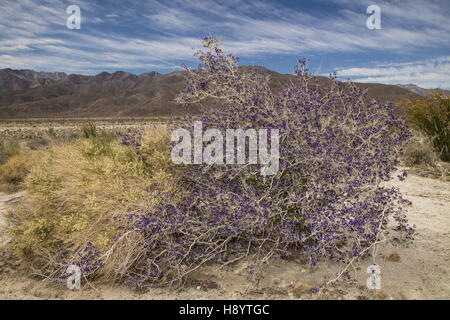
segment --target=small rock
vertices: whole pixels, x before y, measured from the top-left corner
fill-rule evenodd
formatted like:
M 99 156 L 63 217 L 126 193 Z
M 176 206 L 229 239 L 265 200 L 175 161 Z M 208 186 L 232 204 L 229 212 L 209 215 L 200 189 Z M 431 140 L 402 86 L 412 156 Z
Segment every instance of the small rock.
M 298 297 L 306 293 L 310 293 L 312 288 L 310 285 L 304 283 L 298 282 L 294 285 L 293 292 L 294 296 Z
M 38 291 L 36 291 L 33 293 L 35 297 L 39 298 L 43 296 L 43 293 L 42 292 L 37 290 Z
M 379 291 L 378 293 L 377 291 L 376 297 L 382 300 L 386 299 L 389 295 L 385 292 L 383 291 Z
M 389 255 L 388 260 L 394 262 L 399 262 L 401 258 L 399 254 L 397 253 L 393 253 Z
M 407 296 L 402 292 L 400 292 L 399 295 L 402 300 L 409 300 Z

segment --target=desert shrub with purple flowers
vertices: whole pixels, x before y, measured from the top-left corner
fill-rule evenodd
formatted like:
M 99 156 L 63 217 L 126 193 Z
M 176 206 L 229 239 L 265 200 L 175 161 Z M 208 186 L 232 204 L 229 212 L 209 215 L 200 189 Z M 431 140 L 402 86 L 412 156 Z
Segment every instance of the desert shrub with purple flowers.
M 319 86 L 318 79 L 308 73 L 305 61 L 300 61 L 295 70 L 296 80 L 274 93 L 269 84 L 269 76 L 256 69 L 238 67 L 238 59 L 223 52 L 218 41 L 213 38 L 204 38 L 203 43 L 205 50 L 196 52 L 201 63 L 197 69 L 185 68 L 187 72 L 187 84 L 185 90 L 175 98 L 182 105 L 214 101 L 213 106 L 204 110 L 203 129 L 252 128 L 280 129 L 280 168 L 278 174 L 271 176 L 261 176 L 259 164 L 233 165 L 185 165 L 180 183 L 187 196 L 176 204 L 168 202 L 157 206 L 144 215 L 133 214 L 126 217 L 130 227 L 141 236 L 149 250 L 136 281 L 174 282 L 207 263 L 217 263 L 220 267 L 250 256 L 257 267 L 275 257 L 287 258 L 291 257 L 302 258 L 313 265 L 323 258 L 336 260 L 348 264 L 358 258 L 368 254 L 375 245 L 388 240 L 412 239 L 413 229 L 408 225 L 401 207 L 406 203 L 396 189 L 383 187 L 382 183 L 389 180 L 395 174 L 401 153 L 411 134 L 402 118 L 395 114 L 393 105 L 380 103 L 368 99 L 364 91 L 349 83 L 338 82 L 333 74 L 327 87 Z M 192 121 L 188 120 L 182 125 L 186 128 L 192 128 Z M 391 219 L 396 226 L 387 227 Z

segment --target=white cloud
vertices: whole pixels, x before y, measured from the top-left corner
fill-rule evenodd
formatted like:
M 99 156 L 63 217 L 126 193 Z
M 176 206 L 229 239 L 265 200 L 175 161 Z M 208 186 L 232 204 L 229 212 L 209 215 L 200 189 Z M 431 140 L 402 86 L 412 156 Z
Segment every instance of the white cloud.
M 413 83 L 421 87 L 429 89 L 435 88 L 450 89 L 450 56 L 446 56 L 433 59 L 395 64 L 383 64 L 370 68 L 352 68 L 342 69 L 337 71 L 338 76 L 343 77 L 349 77 L 356 82 L 378 83 L 395 84 L 402 84 Z
M 9 58 L 0 62 L 0 67 L 18 68 L 28 62 L 28 67 L 66 71 L 80 68 L 78 72 L 90 72 L 109 67 L 114 68 L 155 66 L 161 68 L 175 68 L 175 60 L 191 60 L 193 52 L 191 48 L 199 46 L 199 38 L 209 33 L 222 39 L 227 49 L 238 55 L 248 57 L 264 54 L 288 54 L 305 55 L 310 53 L 361 52 L 372 50 L 411 54 L 416 50 L 430 50 L 437 47 L 450 48 L 450 41 L 445 42 L 449 35 L 448 12 L 434 3 L 416 1 L 391 3 L 379 1 L 382 11 L 382 30 L 367 30 L 365 23 L 367 17 L 364 6 L 371 1 L 362 2 L 354 0 L 336 3 L 346 7 L 333 15 L 319 12 L 315 14 L 294 10 L 273 2 L 251 0 L 245 2 L 234 0 L 224 2 L 201 0 L 176 0 L 164 2 L 154 0 L 122 2 L 106 8 L 94 1 L 74 0 L 82 9 L 82 30 L 68 30 L 65 26 L 66 16 L 64 3 L 56 0 L 37 1 L 27 0 L 17 1 L 5 0 L 0 5 L 0 53 Z M 99 26 L 122 26 L 129 22 L 134 23 L 140 33 L 119 34 L 115 29 L 105 30 Z

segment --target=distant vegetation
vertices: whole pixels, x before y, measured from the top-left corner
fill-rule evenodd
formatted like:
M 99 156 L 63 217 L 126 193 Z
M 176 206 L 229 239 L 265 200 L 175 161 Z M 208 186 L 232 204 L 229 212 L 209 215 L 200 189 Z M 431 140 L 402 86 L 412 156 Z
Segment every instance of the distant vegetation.
M 399 104 L 406 114 L 409 123 L 415 133 L 413 138 L 408 145 L 403 156 L 403 164 L 411 168 L 408 170 L 421 176 L 443 179 L 450 182 L 450 155 L 449 151 L 450 145 L 450 100 L 447 92 L 438 90 L 434 90 L 429 92 L 426 97 L 401 101 Z
M 401 104 L 402 108 L 406 111 L 407 118 L 412 127 L 427 137 L 431 142 L 435 150 L 443 162 L 444 161 L 450 162 L 450 97 L 439 91 L 437 91 L 424 98 L 420 98 L 412 100 L 403 101 Z

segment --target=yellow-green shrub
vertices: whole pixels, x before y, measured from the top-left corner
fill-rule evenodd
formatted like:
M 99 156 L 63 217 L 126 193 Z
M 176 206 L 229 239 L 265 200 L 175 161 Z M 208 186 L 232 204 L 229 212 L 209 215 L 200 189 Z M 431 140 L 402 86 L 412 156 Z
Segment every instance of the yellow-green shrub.
M 118 225 L 113 218 L 134 212 L 141 213 L 158 204 L 161 199 L 172 197 L 175 201 L 180 194 L 177 188 L 177 178 L 170 158 L 169 135 L 163 126 L 145 131 L 143 135 L 141 148 L 121 145 L 118 140 L 101 134 L 92 135 L 85 139 L 49 148 L 35 160 L 31 169 L 24 182 L 28 193 L 25 201 L 8 215 L 12 225 L 10 229 L 15 247 L 19 253 L 37 268 L 40 273 L 45 274 L 57 268 L 63 258 L 70 258 L 89 243 L 94 244 L 101 251 L 106 253 L 104 275 L 113 277 L 126 271 L 139 256 L 139 241 L 130 237 L 118 243 L 115 237 Z
M 420 98 L 415 100 L 405 101 L 401 103 L 402 108 L 405 110 L 409 123 L 416 129 L 427 136 L 431 141 L 436 151 L 440 156 L 443 161 L 450 161 L 450 98 L 439 90 L 424 98 Z

